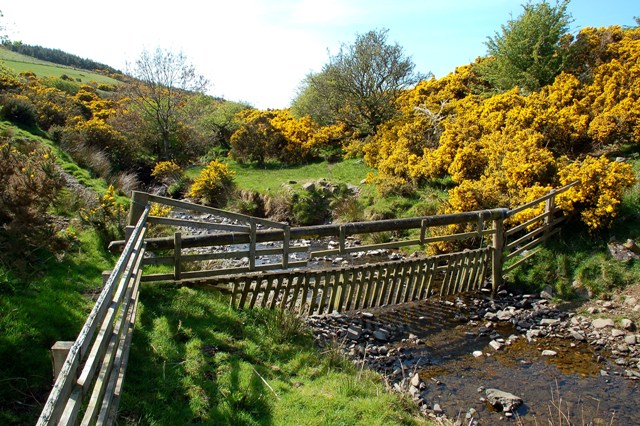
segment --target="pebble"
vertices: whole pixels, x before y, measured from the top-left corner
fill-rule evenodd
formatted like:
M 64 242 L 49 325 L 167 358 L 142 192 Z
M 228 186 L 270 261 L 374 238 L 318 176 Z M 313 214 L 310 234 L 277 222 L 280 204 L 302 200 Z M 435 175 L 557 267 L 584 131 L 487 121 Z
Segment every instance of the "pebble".
M 541 354 L 543 356 L 545 356 L 552 357 L 557 355 L 557 352 L 552 350 L 543 350 Z

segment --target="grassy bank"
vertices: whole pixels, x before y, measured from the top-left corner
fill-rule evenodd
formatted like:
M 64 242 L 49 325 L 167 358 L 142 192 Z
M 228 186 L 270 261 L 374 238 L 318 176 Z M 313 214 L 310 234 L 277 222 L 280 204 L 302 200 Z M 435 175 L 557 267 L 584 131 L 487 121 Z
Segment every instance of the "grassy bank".
M 220 294 L 201 289 L 178 288 L 168 285 L 149 285 L 142 289 L 139 319 L 136 327 L 120 415 L 120 423 L 133 424 L 289 425 L 412 425 L 427 424 L 417 413 L 411 402 L 387 391 L 379 376 L 366 371 L 360 371 L 342 357 L 338 348 L 320 351 L 314 347 L 313 340 L 299 319 L 290 314 L 266 310 L 237 311 L 229 307 L 228 300 Z
M 94 232 L 87 231 L 79 233 L 77 242 L 65 253 L 41 259 L 41 263 L 35 272 L 28 276 L 18 275 L 0 262 L 0 425 L 30 425 L 35 423 L 52 385 L 52 368 L 49 349 L 58 340 L 74 341 L 94 303 L 94 298 L 102 286 L 101 273 L 113 266 L 115 259 L 104 251 L 102 243 Z

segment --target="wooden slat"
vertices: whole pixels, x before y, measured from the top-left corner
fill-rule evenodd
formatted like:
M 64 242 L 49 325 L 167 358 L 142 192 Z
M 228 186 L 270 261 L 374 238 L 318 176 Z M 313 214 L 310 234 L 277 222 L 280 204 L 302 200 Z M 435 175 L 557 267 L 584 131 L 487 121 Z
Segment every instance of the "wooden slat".
M 537 247 L 521 259 L 520 259 L 514 263 L 508 266 L 503 269 L 503 272 L 506 273 L 512 270 L 529 259 L 534 256 L 541 251 L 541 247 Z
M 147 194 L 149 201 L 183 209 L 188 210 L 211 214 L 233 220 L 241 221 L 247 223 L 252 219 L 263 226 L 282 229 L 288 224 L 284 223 L 275 222 L 265 219 L 257 218 L 250 216 L 218 209 L 210 207 L 169 198 L 151 194 Z
M 115 284 L 124 270 L 127 260 L 144 228 L 144 224 L 149 212 L 148 205 L 143 211 L 130 239 L 126 243 L 123 253 L 116 263 L 112 272 L 85 323 L 72 347 L 44 406 L 37 423 L 40 426 L 57 423 L 65 407 L 63 403 L 69 396 L 77 378 L 76 371 L 81 362 L 82 355 L 87 351 L 99 322 L 108 308 L 110 299 L 115 288 Z
M 545 241 L 550 237 L 560 232 L 561 228 L 556 228 L 548 234 L 546 234 L 534 240 L 514 251 L 503 257 L 505 261 L 510 259 L 531 248 L 541 244 Z

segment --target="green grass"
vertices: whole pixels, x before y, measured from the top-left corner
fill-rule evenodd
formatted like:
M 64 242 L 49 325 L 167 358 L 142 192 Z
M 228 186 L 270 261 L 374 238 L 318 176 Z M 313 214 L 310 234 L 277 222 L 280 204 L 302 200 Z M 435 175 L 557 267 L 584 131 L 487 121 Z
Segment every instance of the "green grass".
M 290 314 L 266 310 L 237 311 L 229 306 L 228 299 L 216 292 L 155 284 L 142 287 L 139 311 L 120 411 L 119 424 L 190 424 L 195 423 L 213 425 L 371 425 L 428 424 L 417 413 L 412 403 L 386 391 L 380 377 L 371 372 L 360 372 L 335 349 L 319 352 L 300 320 Z
M 102 284 L 101 272 L 111 268 L 115 262 L 114 258 L 103 250 L 102 245 L 93 231 L 80 232 L 78 242 L 59 259 L 51 255 L 43 259 L 38 272 L 28 277 L 19 277 L 0 263 L 0 425 L 34 424 L 46 399 L 52 383 L 52 369 L 49 349 L 58 340 L 74 341 L 94 303 L 91 295 L 99 291 Z
M 9 69 L 17 73 L 31 71 L 39 77 L 59 77 L 66 75 L 75 81 L 86 83 L 91 82 L 101 83 L 113 85 L 120 83 L 112 78 L 85 70 L 81 70 L 66 66 L 52 63 L 44 61 L 2 48 L 0 48 L 0 63 Z
M 234 180 L 238 188 L 256 191 L 261 193 L 276 192 L 280 189 L 281 185 L 293 182 L 300 184 L 325 178 L 332 184 L 345 184 L 360 185 L 360 183 L 372 169 L 365 165 L 361 160 L 351 159 L 336 163 L 320 162 L 299 166 L 266 165 L 262 167 L 251 165 L 243 165 L 233 161 L 229 161 L 229 167 L 236 172 Z M 188 177 L 195 178 L 203 168 L 197 167 L 189 169 L 186 173 Z

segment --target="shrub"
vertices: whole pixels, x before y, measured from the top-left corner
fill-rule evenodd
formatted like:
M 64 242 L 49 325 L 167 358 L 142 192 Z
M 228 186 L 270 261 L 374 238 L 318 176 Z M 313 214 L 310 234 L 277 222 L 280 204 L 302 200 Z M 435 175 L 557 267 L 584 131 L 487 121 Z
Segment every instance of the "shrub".
M 188 194 L 188 196 L 209 204 L 214 205 L 221 206 L 225 204 L 228 198 L 230 191 L 233 187 L 233 178 L 235 172 L 229 169 L 228 165 L 214 160 L 209 163 L 201 172 L 199 176 L 195 179 Z
M 47 210 L 64 183 L 56 167 L 53 154 L 47 149 L 27 140 L 16 140 L 6 134 L 0 136 L 0 257 L 7 259 L 10 255 L 14 258 L 28 257 L 33 249 L 51 247 L 54 243 L 56 230 L 51 217 L 47 214 Z
M 80 210 L 80 216 L 83 222 L 94 227 L 104 242 L 123 238 L 126 224 L 126 214 L 125 209 L 121 204 L 117 203 L 116 196 L 116 188 L 111 184 L 104 195 L 98 198 L 98 204 L 94 207 Z
M 157 163 L 154 168 L 151 174 L 156 180 L 166 185 L 170 185 L 180 179 L 182 173 L 182 169 L 175 162 L 171 161 L 163 161 Z
M 6 95 L 2 97 L 2 109 L 0 113 L 0 117 L 5 120 L 10 121 L 14 124 L 29 127 L 35 126 L 38 118 L 35 106 L 30 102 L 26 96 L 18 95 Z

